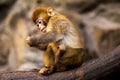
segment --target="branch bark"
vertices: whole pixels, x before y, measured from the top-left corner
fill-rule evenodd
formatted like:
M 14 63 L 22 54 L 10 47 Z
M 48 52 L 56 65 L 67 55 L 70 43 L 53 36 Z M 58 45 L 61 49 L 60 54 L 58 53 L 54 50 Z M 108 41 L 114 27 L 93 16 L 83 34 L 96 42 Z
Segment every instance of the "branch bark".
M 47 76 L 43 76 L 34 71 L 21 71 L 5 72 L 1 72 L 0 75 L 0 80 L 29 80 L 27 79 L 32 80 L 67 80 L 65 79 L 70 80 L 87 80 L 95 78 L 99 78 L 109 74 L 116 70 L 120 68 L 120 46 L 118 46 L 114 51 L 103 56 L 97 59 L 89 61 L 89 62 L 84 63 L 81 67 L 68 71 L 55 73 Z

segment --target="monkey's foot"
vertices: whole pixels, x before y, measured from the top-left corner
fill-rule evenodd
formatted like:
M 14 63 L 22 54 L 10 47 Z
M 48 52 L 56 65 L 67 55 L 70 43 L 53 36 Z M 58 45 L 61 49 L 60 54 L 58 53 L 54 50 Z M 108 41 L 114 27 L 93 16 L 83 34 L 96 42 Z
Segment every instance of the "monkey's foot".
M 51 71 L 50 68 L 44 67 L 40 69 L 39 73 L 43 75 L 47 75 L 52 73 L 52 69 Z

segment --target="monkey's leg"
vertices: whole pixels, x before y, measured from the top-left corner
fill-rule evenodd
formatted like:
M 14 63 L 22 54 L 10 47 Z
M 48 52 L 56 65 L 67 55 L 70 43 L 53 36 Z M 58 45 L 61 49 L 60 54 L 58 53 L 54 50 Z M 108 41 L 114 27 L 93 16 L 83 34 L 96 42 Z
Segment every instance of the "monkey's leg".
M 60 64 L 57 64 L 57 71 L 64 71 L 75 68 L 79 66 L 83 63 L 85 56 L 84 49 L 79 49 L 67 48 L 67 49 L 65 53 L 62 57 L 61 56 L 59 62 L 60 60 Z
M 48 74 L 49 74 L 53 72 L 54 68 L 55 60 L 55 54 L 53 53 L 56 53 L 58 48 L 57 49 L 57 45 L 54 43 L 50 43 L 47 48 L 46 52 L 44 54 L 44 63 L 45 67 L 44 67 L 38 72 L 41 74 L 45 74 L 43 75 Z
M 54 60 L 54 56 L 52 52 L 49 52 L 48 54 L 47 50 L 44 54 L 43 61 L 44 59 L 44 67 L 41 68 L 39 72 L 41 74 L 45 75 L 49 74 L 53 72 L 53 66 Z
M 59 61 L 59 57 L 64 53 L 65 49 L 65 45 L 63 44 L 57 45 L 56 43 L 52 42 L 53 43 L 49 43 L 48 47 L 46 52 L 49 53 L 50 57 L 54 57 L 51 59 L 55 59 L 53 60 L 52 61 L 53 64 L 51 65 L 56 65 Z M 52 55 L 51 56 L 51 54 L 52 54 Z M 46 60 L 46 59 L 45 58 L 45 60 Z M 50 62 L 50 59 L 49 60 Z M 47 62 L 48 62 L 48 61 L 47 60 Z
M 59 62 L 60 56 L 61 58 L 64 53 L 66 49 L 65 50 L 65 45 L 64 44 L 60 44 L 58 47 L 58 49 L 56 53 L 55 54 L 55 64 L 56 66 Z

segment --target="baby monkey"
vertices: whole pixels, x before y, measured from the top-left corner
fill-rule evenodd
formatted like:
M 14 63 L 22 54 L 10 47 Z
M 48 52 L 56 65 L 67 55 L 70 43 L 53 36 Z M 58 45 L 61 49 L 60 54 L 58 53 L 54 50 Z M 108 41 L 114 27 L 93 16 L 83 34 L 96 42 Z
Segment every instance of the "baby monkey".
M 59 71 L 63 71 L 68 70 L 72 68 L 74 68 L 82 64 L 83 61 L 85 57 L 85 55 L 83 43 L 81 39 L 81 36 L 79 32 L 79 29 L 75 26 L 73 24 L 68 18 L 61 14 L 51 7 L 47 7 L 46 6 L 42 7 L 38 7 L 33 13 L 32 17 L 33 21 L 37 26 L 40 32 L 37 34 L 30 36 L 26 39 L 28 44 L 31 46 L 36 47 L 40 49 L 45 51 L 44 54 L 44 67 L 40 69 L 39 73 L 44 75 L 54 73 L 52 72 Z

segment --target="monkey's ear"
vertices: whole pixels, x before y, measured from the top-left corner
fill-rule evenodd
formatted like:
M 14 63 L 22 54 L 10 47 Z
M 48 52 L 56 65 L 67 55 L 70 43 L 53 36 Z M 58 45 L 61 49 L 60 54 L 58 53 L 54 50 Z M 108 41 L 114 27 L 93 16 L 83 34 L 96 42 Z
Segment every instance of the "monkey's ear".
M 55 14 L 54 9 L 52 7 L 48 7 L 47 10 L 47 14 L 50 16 L 54 16 Z

